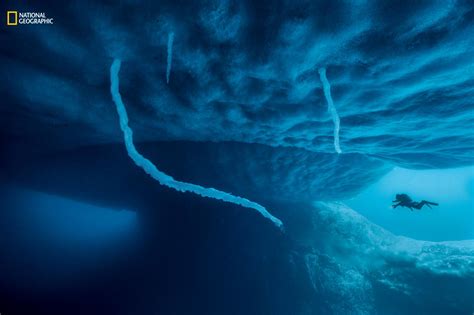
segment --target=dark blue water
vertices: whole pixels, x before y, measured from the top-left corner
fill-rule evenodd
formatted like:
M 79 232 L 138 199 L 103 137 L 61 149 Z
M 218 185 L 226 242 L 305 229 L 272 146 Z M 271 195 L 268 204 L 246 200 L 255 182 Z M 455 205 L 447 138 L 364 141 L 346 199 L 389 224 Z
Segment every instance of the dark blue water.
M 474 89 L 474 5 L 468 1 L 419 2 L 387 1 L 359 3 L 332 1 L 146 1 L 41 3 L 27 1 L 2 3 L 2 11 L 39 12 L 55 20 L 53 25 L 2 25 L 0 35 L 0 101 L 0 314 L 471 314 L 474 310 Z M 414 210 L 390 207 L 397 193 L 407 193 L 414 201 L 429 200 L 440 205 Z

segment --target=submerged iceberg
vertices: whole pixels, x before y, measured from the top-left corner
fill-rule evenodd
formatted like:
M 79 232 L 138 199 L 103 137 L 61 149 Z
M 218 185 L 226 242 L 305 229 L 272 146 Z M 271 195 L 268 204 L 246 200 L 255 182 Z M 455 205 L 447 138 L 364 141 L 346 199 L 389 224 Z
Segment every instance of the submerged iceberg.
M 332 296 L 338 300 L 329 306 L 334 314 L 424 313 L 460 314 L 474 306 L 472 295 L 474 288 L 474 240 L 439 242 L 420 241 L 401 236 L 397 236 L 372 223 L 352 209 L 341 203 L 331 203 L 319 202 L 315 204 L 310 212 L 312 224 L 310 236 L 301 241 L 307 245 L 302 254 L 313 288 L 318 292 Z

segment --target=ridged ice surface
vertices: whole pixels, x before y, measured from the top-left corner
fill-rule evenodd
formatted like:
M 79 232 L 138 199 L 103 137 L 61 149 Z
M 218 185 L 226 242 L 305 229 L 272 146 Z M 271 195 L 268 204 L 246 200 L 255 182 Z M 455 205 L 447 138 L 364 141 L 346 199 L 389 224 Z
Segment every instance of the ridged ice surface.
M 422 168 L 468 165 L 473 157 L 473 134 L 468 128 L 474 124 L 473 98 L 474 66 L 473 7 L 469 2 L 411 3 L 401 6 L 386 2 L 361 4 L 312 2 L 297 4 L 290 2 L 229 3 L 222 1 L 215 3 L 196 3 L 167 10 L 158 3 L 134 10 L 127 7 L 74 3 L 74 9 L 57 13 L 64 19 L 75 23 L 59 23 L 45 33 L 42 28 L 28 28 L 16 33 L 8 29 L 11 40 L 8 45 L 1 45 L 3 82 L 1 92 L 5 100 L 0 105 L 2 131 L 17 135 L 35 134 L 53 139 L 55 133 L 66 134 L 70 145 L 89 144 L 121 141 L 108 91 L 108 67 L 115 56 L 123 60 L 122 73 L 124 78 L 121 87 L 125 103 L 133 104 L 129 110 L 137 141 L 153 140 L 231 141 L 300 148 L 320 152 L 334 152 L 332 119 L 328 113 L 318 69 L 325 66 L 331 86 L 331 93 L 341 121 L 340 145 L 344 153 L 368 154 L 405 167 Z M 173 31 L 171 79 L 167 85 L 167 69 L 171 69 L 171 48 L 168 35 Z M 120 9 L 127 10 L 127 20 L 118 20 Z M 27 49 L 25 45 L 34 45 L 35 49 Z

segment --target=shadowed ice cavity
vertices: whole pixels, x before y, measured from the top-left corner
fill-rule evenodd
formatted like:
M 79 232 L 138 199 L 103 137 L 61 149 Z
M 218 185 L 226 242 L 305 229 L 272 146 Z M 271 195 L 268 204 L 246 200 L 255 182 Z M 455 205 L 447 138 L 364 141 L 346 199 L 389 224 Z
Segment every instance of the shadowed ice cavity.
M 111 79 L 111 92 L 113 100 L 116 105 L 118 114 L 120 119 L 120 125 L 123 132 L 127 151 L 131 159 L 149 175 L 161 184 L 181 192 L 191 192 L 201 196 L 220 200 L 236 204 L 245 207 L 255 209 L 265 217 L 269 219 L 279 228 L 283 228 L 283 223 L 277 218 L 272 215 L 261 205 L 244 198 L 211 188 L 207 188 L 197 185 L 189 183 L 177 181 L 172 177 L 158 170 L 152 162 L 144 157 L 137 151 L 133 142 L 133 133 L 131 129 L 128 125 L 128 118 L 127 113 L 119 92 L 119 79 L 118 75 L 120 70 L 121 60 L 115 59 L 110 69 Z

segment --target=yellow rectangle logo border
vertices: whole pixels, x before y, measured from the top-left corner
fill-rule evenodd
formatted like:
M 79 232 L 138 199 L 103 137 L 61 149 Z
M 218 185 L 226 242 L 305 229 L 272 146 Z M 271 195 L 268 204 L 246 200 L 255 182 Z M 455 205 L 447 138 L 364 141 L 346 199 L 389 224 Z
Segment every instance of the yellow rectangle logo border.
M 10 26 L 14 26 L 18 25 L 18 11 L 7 11 L 7 25 Z M 10 17 L 12 14 L 14 17 L 14 22 L 11 22 Z

